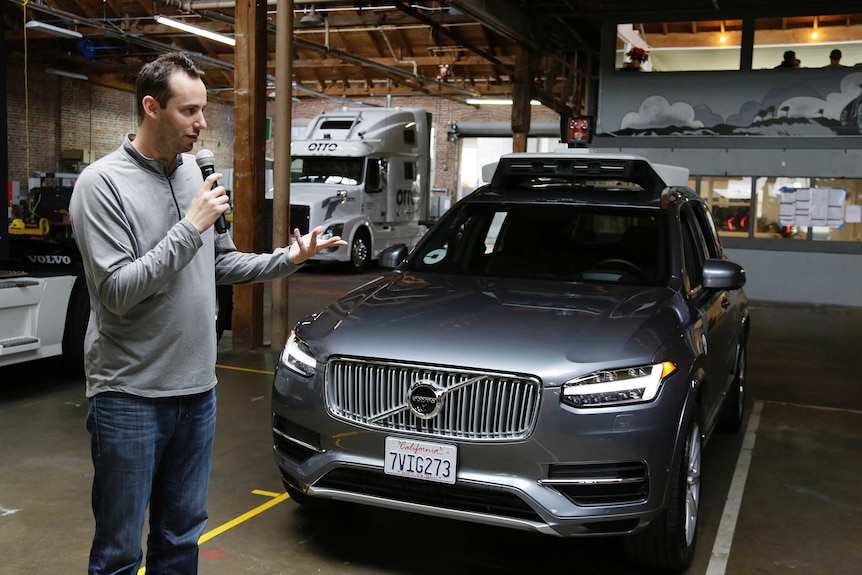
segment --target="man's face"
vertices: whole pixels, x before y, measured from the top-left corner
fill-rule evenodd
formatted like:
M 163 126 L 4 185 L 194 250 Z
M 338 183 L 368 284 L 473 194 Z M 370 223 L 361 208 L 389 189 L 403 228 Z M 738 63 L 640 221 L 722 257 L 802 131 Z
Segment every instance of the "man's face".
M 198 139 L 201 130 L 207 127 L 203 112 L 207 101 L 207 94 L 204 83 L 199 79 L 193 78 L 181 72 L 175 72 L 170 79 L 173 95 L 169 100 L 164 108 L 156 104 L 158 126 L 156 131 L 157 147 L 163 159 L 172 160 L 178 153 L 191 151 Z

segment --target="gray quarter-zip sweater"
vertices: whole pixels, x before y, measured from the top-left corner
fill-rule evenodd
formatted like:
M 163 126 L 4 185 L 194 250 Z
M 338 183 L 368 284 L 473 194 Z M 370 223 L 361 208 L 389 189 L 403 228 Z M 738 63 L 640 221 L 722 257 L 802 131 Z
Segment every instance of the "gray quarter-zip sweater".
M 82 255 L 91 308 L 85 344 L 85 357 L 88 398 L 108 390 L 147 397 L 165 397 L 201 393 L 216 386 L 215 284 L 243 284 L 267 281 L 292 273 L 301 266 L 290 263 L 286 247 L 269 254 L 250 254 L 238 252 L 229 234 L 215 234 L 212 228 L 201 234 L 183 216 L 204 181 L 192 154 L 179 154 L 173 173 L 167 173 L 167 162 L 145 158 L 130 144 L 134 136 L 130 134 L 119 149 L 85 168 L 76 182 L 70 205 L 72 229 Z

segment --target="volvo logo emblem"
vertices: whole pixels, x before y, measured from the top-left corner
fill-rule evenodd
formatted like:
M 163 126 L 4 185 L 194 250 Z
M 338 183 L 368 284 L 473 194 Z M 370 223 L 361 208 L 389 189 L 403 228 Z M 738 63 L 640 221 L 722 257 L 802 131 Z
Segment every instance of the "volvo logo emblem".
M 412 413 L 417 417 L 421 419 L 430 419 L 436 416 L 442 408 L 443 398 L 443 391 L 432 380 L 418 380 L 412 384 L 407 395 L 407 403 Z

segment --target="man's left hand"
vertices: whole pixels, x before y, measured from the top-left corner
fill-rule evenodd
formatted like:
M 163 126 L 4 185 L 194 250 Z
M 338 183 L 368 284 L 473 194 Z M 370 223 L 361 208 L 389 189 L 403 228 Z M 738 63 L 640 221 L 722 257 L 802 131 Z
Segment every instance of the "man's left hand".
M 303 236 L 297 227 L 293 230 L 295 241 L 289 248 L 289 258 L 292 263 L 299 264 L 304 262 L 325 249 L 346 246 L 347 242 L 341 239 L 340 236 L 332 236 L 325 239 L 320 239 L 320 235 L 324 230 L 323 226 L 318 226 Z

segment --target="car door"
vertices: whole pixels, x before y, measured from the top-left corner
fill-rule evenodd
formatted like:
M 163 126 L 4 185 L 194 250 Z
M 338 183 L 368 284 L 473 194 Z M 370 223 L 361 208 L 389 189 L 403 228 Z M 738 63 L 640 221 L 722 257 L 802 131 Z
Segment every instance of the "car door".
M 733 322 L 728 310 L 731 304 L 730 295 L 726 290 L 706 290 L 702 284 L 702 274 L 704 263 L 708 257 L 718 257 L 716 242 L 706 240 L 712 236 L 695 205 L 687 203 L 681 207 L 680 212 L 689 298 L 699 317 L 701 347 L 706 360 L 707 376 L 702 385 L 706 386 L 701 395 L 702 407 L 705 417 L 705 429 L 711 429 L 720 411 L 721 401 L 727 388 L 732 367 L 734 347 L 731 343 L 733 332 Z

